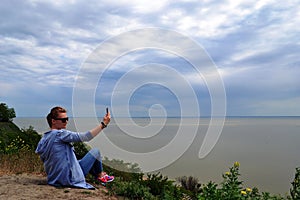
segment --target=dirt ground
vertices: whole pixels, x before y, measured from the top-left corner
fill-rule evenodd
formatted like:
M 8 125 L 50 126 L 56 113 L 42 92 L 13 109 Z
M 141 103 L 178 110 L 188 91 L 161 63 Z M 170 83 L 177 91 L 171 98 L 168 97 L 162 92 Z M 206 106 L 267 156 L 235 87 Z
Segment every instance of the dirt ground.
M 97 190 L 90 190 L 69 188 L 65 188 L 59 189 L 52 186 L 47 185 L 46 177 L 42 175 L 30 174 L 22 174 L 18 175 L 10 174 L 0 174 L 0 199 L 11 200 L 30 200 L 37 199 L 41 200 L 46 199 L 50 199 L 57 200 L 55 199 L 75 200 L 79 200 L 83 199 L 90 200 L 100 200 L 98 199 L 107 200 L 117 200 L 117 197 L 107 196 L 107 189 L 101 185 L 97 185 Z

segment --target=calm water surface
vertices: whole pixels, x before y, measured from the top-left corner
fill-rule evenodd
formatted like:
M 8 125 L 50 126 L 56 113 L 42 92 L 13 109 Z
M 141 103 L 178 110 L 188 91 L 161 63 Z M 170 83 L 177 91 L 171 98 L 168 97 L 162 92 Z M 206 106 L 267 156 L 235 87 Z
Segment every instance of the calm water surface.
M 173 178 L 185 175 L 198 177 L 201 183 L 206 183 L 211 180 L 217 183 L 222 182 L 222 176 L 235 161 L 239 161 L 241 165 L 240 170 L 245 187 L 258 187 L 260 191 L 270 192 L 273 194 L 283 194 L 288 193 L 295 172 L 295 168 L 300 166 L 300 117 L 244 117 L 240 118 L 237 117 L 227 118 L 221 135 L 217 143 L 211 152 L 203 159 L 198 159 L 198 153 L 209 124 L 209 118 L 202 119 L 198 122 L 194 119 L 188 119 L 191 121 L 182 125 L 199 128 L 197 134 L 192 144 L 184 154 L 176 161 L 167 167 L 160 170 L 164 175 Z M 130 130 L 131 126 L 128 119 L 122 119 L 117 123 L 113 121 L 103 134 L 113 143 L 124 150 L 137 153 L 145 153 L 157 150 L 168 144 L 175 136 L 179 128 L 180 119 L 172 118 L 168 118 L 158 133 L 142 139 L 142 134 L 150 134 L 148 133 L 141 133 L 135 137 L 130 136 L 121 128 L 127 126 L 126 131 Z M 48 130 L 48 126 L 44 118 L 17 118 L 13 121 L 21 128 L 27 128 L 30 124 L 41 134 Z M 72 119 L 69 121 L 68 129 L 81 131 L 88 130 L 95 125 L 90 118 L 81 118 L 76 120 L 77 130 Z M 144 118 L 138 118 L 133 121 L 141 127 L 145 127 L 149 126 L 149 120 Z M 154 119 L 152 126 L 161 126 L 161 119 Z

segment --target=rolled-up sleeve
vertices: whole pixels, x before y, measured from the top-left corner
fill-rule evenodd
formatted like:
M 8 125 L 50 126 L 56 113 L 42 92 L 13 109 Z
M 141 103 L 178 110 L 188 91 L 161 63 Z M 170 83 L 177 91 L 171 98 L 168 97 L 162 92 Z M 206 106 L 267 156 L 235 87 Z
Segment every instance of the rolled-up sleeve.
M 93 137 L 90 131 L 88 131 L 84 133 L 80 133 L 79 136 L 81 140 L 81 141 L 85 142 L 86 141 L 91 141 L 89 140 L 93 139 Z
M 90 131 L 80 133 L 78 132 L 74 132 L 66 130 L 60 130 L 60 133 L 58 134 L 61 140 L 65 142 L 83 142 L 90 141 L 93 137 Z

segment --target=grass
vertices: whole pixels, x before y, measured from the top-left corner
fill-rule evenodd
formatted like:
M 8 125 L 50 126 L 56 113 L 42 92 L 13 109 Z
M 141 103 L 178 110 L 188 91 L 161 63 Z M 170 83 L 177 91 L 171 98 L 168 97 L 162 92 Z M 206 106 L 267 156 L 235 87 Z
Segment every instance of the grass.
M 42 173 L 44 172 L 43 168 L 43 164 L 40 159 L 38 155 L 34 151 L 37 143 L 41 137 L 31 126 L 27 129 L 20 129 L 12 122 L 0 122 L 0 173 L 4 173 L 8 174 L 15 173 L 13 174 L 26 173 Z
M 0 173 L 3 174 L 11 174 L 32 173 L 36 173 L 41 174 L 39 173 L 44 173 L 43 164 L 40 159 L 38 155 L 34 153 L 34 151 L 23 150 L 16 153 L 8 154 L 0 154 Z

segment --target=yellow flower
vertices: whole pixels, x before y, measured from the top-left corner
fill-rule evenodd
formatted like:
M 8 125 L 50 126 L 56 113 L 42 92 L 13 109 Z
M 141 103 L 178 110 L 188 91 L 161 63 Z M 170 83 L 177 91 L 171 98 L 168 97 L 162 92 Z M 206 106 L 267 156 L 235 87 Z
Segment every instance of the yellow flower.
M 248 193 L 245 191 L 241 191 L 242 196 L 243 195 L 246 195 Z
M 247 193 L 248 192 L 252 192 L 252 189 L 250 188 L 246 188 Z
M 227 171 L 225 174 L 228 176 L 230 175 L 230 172 Z
M 238 168 L 240 165 L 240 163 L 236 161 L 234 164 L 234 167 Z

